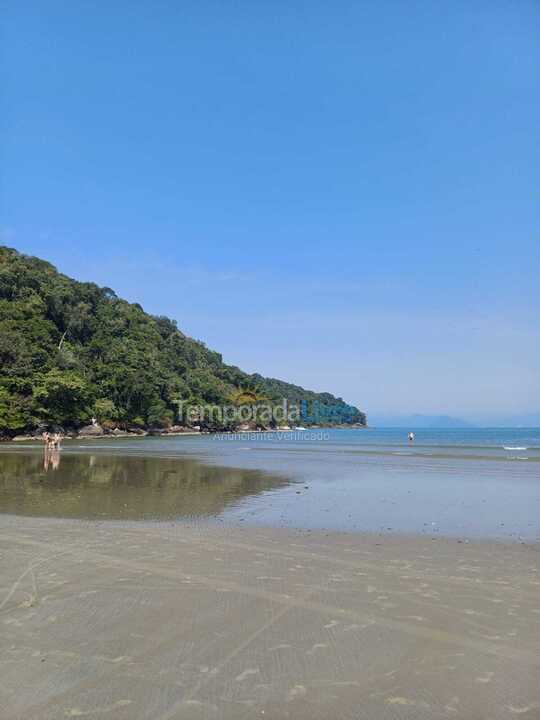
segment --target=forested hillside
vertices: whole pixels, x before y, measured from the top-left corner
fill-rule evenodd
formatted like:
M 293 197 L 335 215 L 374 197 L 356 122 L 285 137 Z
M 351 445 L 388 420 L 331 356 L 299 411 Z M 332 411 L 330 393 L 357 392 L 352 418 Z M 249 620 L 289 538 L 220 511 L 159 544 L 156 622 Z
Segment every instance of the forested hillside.
M 126 427 L 165 427 L 177 421 L 178 402 L 224 404 L 238 388 L 251 388 L 273 400 L 284 398 L 298 402 L 303 400 L 331 410 L 328 421 L 332 423 L 365 423 L 365 414 L 327 393 L 318 394 L 281 381 L 244 373 L 236 367 L 224 364 L 219 353 L 209 350 L 204 344 L 184 335 L 172 319 L 148 315 L 140 306 L 118 298 L 113 290 L 85 282 L 77 282 L 60 273 L 50 264 L 38 258 L 25 256 L 10 248 L 0 247 L 0 433 L 7 436 L 45 426 L 78 427 L 87 423 L 94 415 L 100 422 Z

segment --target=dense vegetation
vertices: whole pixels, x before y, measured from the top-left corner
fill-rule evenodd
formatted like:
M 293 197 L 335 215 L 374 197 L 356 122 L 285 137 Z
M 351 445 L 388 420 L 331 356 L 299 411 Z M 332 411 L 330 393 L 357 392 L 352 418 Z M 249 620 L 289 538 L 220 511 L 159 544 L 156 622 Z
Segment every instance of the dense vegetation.
M 178 401 L 195 404 L 227 404 L 231 393 L 240 388 L 251 388 L 273 400 L 284 398 L 324 410 L 329 408 L 328 423 L 365 423 L 365 414 L 327 393 L 317 394 L 281 381 L 244 373 L 236 367 L 224 364 L 220 354 L 206 348 L 204 344 L 184 335 L 173 320 L 149 315 L 137 304 L 131 304 L 117 297 L 113 290 L 75 281 L 60 273 L 50 264 L 37 258 L 25 256 L 10 248 L 0 247 L 0 434 L 8 436 L 42 427 L 78 428 L 95 416 L 100 422 L 121 427 L 140 426 L 165 427 L 177 421 Z

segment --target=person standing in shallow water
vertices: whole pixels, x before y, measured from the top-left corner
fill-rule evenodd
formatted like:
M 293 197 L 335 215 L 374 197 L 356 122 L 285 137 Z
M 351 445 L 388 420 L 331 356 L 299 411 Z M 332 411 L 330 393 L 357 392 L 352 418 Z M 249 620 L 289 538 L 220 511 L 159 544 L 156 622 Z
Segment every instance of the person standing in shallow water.
M 44 445 L 44 470 L 47 471 L 51 465 L 53 470 L 58 469 L 60 461 L 60 447 L 62 436 L 58 431 L 53 434 L 46 432 L 42 434 Z
M 409 432 L 408 435 L 408 440 L 411 444 L 414 441 L 415 437 L 413 432 Z

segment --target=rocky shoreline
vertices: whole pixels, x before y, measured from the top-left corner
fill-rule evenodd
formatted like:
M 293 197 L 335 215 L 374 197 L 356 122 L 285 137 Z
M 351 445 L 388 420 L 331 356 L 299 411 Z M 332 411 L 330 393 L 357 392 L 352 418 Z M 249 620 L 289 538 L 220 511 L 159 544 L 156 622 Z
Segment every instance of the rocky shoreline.
M 191 435 L 200 434 L 200 429 L 181 426 L 173 426 L 169 428 L 133 428 L 123 429 L 116 427 L 111 429 L 96 424 L 85 426 L 77 430 L 71 430 L 61 431 L 64 440 L 77 439 L 112 439 L 122 437 L 141 437 L 151 435 L 181 435 L 186 434 Z M 2 437 L 1 440 L 12 442 L 37 441 L 42 441 L 42 430 L 38 430 L 30 434 L 21 434 L 10 437 Z
M 116 427 L 112 428 L 104 427 L 98 424 L 91 424 L 81 428 L 66 430 L 59 428 L 64 440 L 79 439 L 102 439 L 131 438 L 149 436 L 168 436 L 195 435 L 217 433 L 225 433 L 284 432 L 294 432 L 296 428 L 287 426 L 274 428 L 255 428 L 243 426 L 232 430 L 210 430 L 205 428 L 177 425 L 166 428 L 146 428 L 132 427 L 125 429 Z M 12 436 L 0 436 L 0 442 L 42 442 L 42 433 L 46 428 L 41 428 L 31 433 Z M 344 425 L 314 425 L 301 429 L 312 431 L 323 429 L 366 429 L 367 425 L 355 424 L 348 424 Z

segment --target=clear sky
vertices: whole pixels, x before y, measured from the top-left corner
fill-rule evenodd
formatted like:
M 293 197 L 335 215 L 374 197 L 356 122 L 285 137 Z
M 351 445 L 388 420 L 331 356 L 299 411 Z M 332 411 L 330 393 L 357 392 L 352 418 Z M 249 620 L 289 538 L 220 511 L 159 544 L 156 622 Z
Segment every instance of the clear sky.
M 371 413 L 448 413 L 485 421 L 540 410 L 540 196 L 540 5 L 537 0 L 328 2 L 267 1 L 199 2 L 31 2 L 7 0 L 2 20 L 1 200 L 2 243 L 45 258 L 71 276 L 104 284 L 151 312 L 177 318 L 180 328 L 222 352 L 225 360 L 247 369 L 339 394 Z

